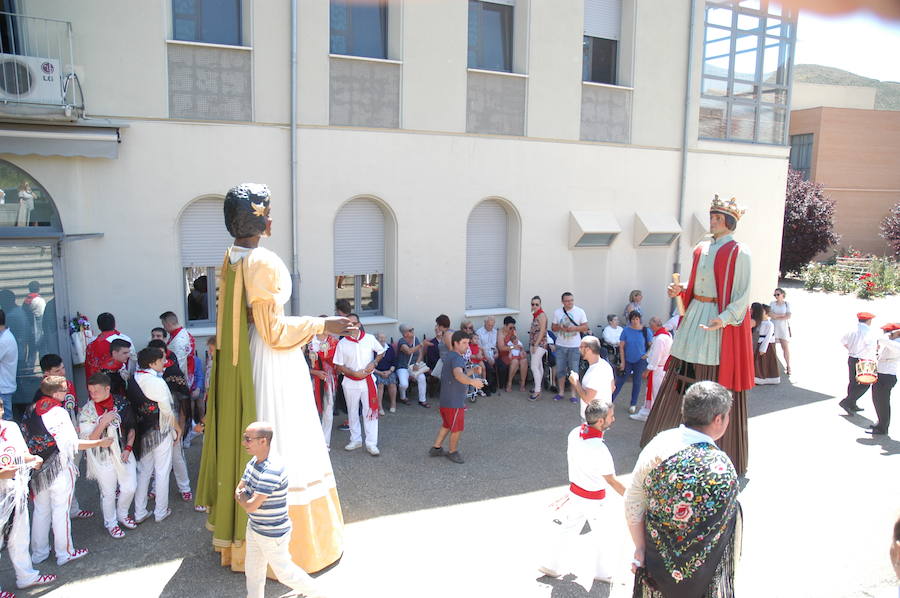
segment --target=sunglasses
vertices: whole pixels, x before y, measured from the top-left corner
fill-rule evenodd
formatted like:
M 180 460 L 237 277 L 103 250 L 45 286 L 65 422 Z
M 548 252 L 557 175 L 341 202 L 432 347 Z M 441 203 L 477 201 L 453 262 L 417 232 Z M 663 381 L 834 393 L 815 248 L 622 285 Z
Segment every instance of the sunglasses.
M 531 306 L 540 306 L 540 303 L 531 303 Z

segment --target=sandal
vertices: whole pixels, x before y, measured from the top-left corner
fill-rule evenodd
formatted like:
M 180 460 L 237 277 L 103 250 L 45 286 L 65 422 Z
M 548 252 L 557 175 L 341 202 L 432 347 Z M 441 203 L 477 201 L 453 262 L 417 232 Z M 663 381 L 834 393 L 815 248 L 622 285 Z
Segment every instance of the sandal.
M 15 598 L 15 594 L 11 592 L 7 591 L 0 591 L 0 598 Z
M 24 586 L 20 586 L 19 589 L 24 589 L 36 586 L 46 585 L 54 582 L 57 580 L 57 576 L 53 574 L 45 574 L 39 576 L 35 581 L 29 584 Z M 14 594 L 7 592 L 0 592 L 0 598 L 4 598 L 6 596 L 11 596 L 14 598 Z
M 181 493 L 181 497 L 184 502 L 189 502 L 193 501 L 193 495 L 191 491 L 187 491 L 189 492 L 183 492 Z
M 111 537 L 117 539 L 124 538 L 125 534 L 118 525 L 107 529 Z
M 96 514 L 92 511 L 88 510 L 81 510 L 71 518 L 80 519 L 87 519 L 92 517 Z

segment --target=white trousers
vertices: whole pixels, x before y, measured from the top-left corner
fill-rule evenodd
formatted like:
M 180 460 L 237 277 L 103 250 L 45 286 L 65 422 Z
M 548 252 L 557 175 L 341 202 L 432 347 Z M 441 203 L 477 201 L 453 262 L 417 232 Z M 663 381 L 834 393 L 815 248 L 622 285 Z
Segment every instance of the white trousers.
M 57 559 L 64 558 L 75 550 L 71 533 L 70 510 L 76 476 L 74 468 L 70 466 L 63 468 L 51 485 L 40 492 L 34 498 L 34 508 L 32 526 L 31 547 L 32 557 L 35 562 L 41 562 L 49 556 L 50 552 L 49 534 L 52 526 L 54 538 L 54 551 Z
M 127 517 L 135 494 L 137 483 L 137 466 L 135 457 L 130 456 L 128 462 L 123 464 L 121 474 L 113 462 L 99 467 L 93 472 L 99 488 L 104 525 L 107 529 L 111 529 Z M 121 490 L 117 500 L 116 491 L 117 487 Z
M 370 417 L 371 413 L 367 388 L 348 388 L 347 385 L 343 385 L 344 394 L 348 410 L 350 430 L 350 443 L 362 442 L 362 431 L 360 421 L 359 408 L 362 403 L 363 424 L 365 431 L 365 442 L 367 447 L 377 447 L 378 437 L 378 420 Z
M 183 493 L 187 493 L 191 492 L 190 480 L 184 455 L 184 451 L 181 441 L 172 446 L 172 468 L 179 492 Z
M 410 378 L 410 371 L 406 368 L 396 369 L 399 385 L 399 397 L 405 400 Z M 427 392 L 426 378 L 424 373 L 419 373 L 414 379 L 417 385 L 418 393 L 418 400 L 421 404 L 426 402 L 426 390 Z
M 271 567 L 279 582 L 290 588 L 295 592 L 309 597 L 318 596 L 313 580 L 306 572 L 292 561 L 289 549 L 291 531 L 278 538 L 272 538 L 258 534 L 250 528 L 249 522 L 246 529 L 246 540 L 245 569 L 247 593 L 247 598 L 263 598 L 265 589 L 267 566 Z
M 530 363 L 530 367 L 534 383 L 534 389 L 533 394 L 537 394 L 541 392 L 543 375 L 543 364 L 542 359 L 547 350 L 541 347 L 535 347 L 531 354 Z
M 137 465 L 137 485 L 135 497 L 135 519 L 144 519 L 148 514 L 147 508 L 148 494 L 151 476 L 155 476 L 155 505 L 154 514 L 156 519 L 163 517 L 168 509 L 169 489 L 169 479 L 172 463 L 172 455 L 173 443 L 171 438 L 164 440 L 147 454 L 143 455 Z
M 16 583 L 19 588 L 30 585 L 36 581 L 40 575 L 38 571 L 34 569 L 29 548 L 30 528 L 29 514 L 27 506 L 23 504 L 24 508 L 16 508 L 12 516 L 14 518 L 6 547 L 16 575 Z M 0 548 L 2 548 L 2 536 L 0 536 Z
M 655 402 L 664 378 L 665 376 L 665 370 L 661 369 L 652 371 L 652 383 L 650 384 L 651 396 L 651 400 L 650 404 L 645 403 L 644 407 L 649 411 Z M 648 375 L 649 380 L 650 375 Z
M 323 395 L 322 420 L 322 426 L 325 443 L 327 447 L 330 447 L 331 438 L 333 423 L 334 401 L 334 393 L 326 383 Z
M 579 558 L 590 559 L 595 579 L 607 579 L 611 577 L 613 569 L 611 561 L 612 552 L 609 531 L 611 525 L 605 521 L 604 505 L 605 499 L 597 500 L 586 499 L 570 493 L 568 502 L 556 513 L 556 520 L 552 524 L 552 529 L 545 545 L 545 550 L 541 565 L 549 569 L 563 574 L 572 571 L 566 565 L 565 555 L 577 540 L 582 539 L 580 534 L 585 522 L 589 523 L 592 532 L 582 538 L 587 542 L 584 551 L 578 550 Z
M 73 493 L 70 509 L 70 516 L 74 518 L 82 511 L 77 498 Z M 83 457 L 83 451 L 78 451 L 76 454 L 75 461 L 74 461 L 76 470 L 80 471 L 80 467 Z

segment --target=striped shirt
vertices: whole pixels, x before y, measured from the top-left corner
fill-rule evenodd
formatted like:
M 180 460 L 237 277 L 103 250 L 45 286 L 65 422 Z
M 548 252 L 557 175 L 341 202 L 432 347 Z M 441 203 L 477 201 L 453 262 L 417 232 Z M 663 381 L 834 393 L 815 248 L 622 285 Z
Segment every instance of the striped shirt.
M 249 524 L 252 530 L 261 535 L 274 538 L 280 537 L 291 531 L 291 524 L 288 516 L 287 497 L 288 480 L 283 464 L 271 456 L 259 463 L 254 456 L 247 465 L 241 479 L 244 483 L 246 488 L 255 493 L 267 495 L 266 499 L 255 512 L 248 514 Z

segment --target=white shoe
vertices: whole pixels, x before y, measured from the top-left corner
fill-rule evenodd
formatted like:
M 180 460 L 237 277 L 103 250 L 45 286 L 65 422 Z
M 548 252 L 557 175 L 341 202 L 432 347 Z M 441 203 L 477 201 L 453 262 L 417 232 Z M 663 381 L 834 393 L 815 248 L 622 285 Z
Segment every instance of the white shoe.
M 396 408 L 393 408 L 393 407 L 389 409 L 390 414 L 391 413 L 395 413 L 396 412 Z
M 376 447 L 378 446 L 367 446 L 366 449 L 369 454 L 376 457 L 380 455 L 380 450 Z
M 352 451 L 357 449 L 361 447 L 362 446 L 362 442 L 349 442 L 344 448 L 348 451 Z
M 646 422 L 648 418 L 648 415 L 640 413 L 636 413 L 638 414 L 633 414 L 629 415 L 629 418 L 633 420 L 638 421 Z
M 630 405 L 628 409 L 629 414 L 635 414 L 637 410 L 637 407 L 633 405 Z
M 542 573 L 550 577 L 560 577 L 561 574 L 558 572 L 549 568 L 541 566 L 537 569 Z

